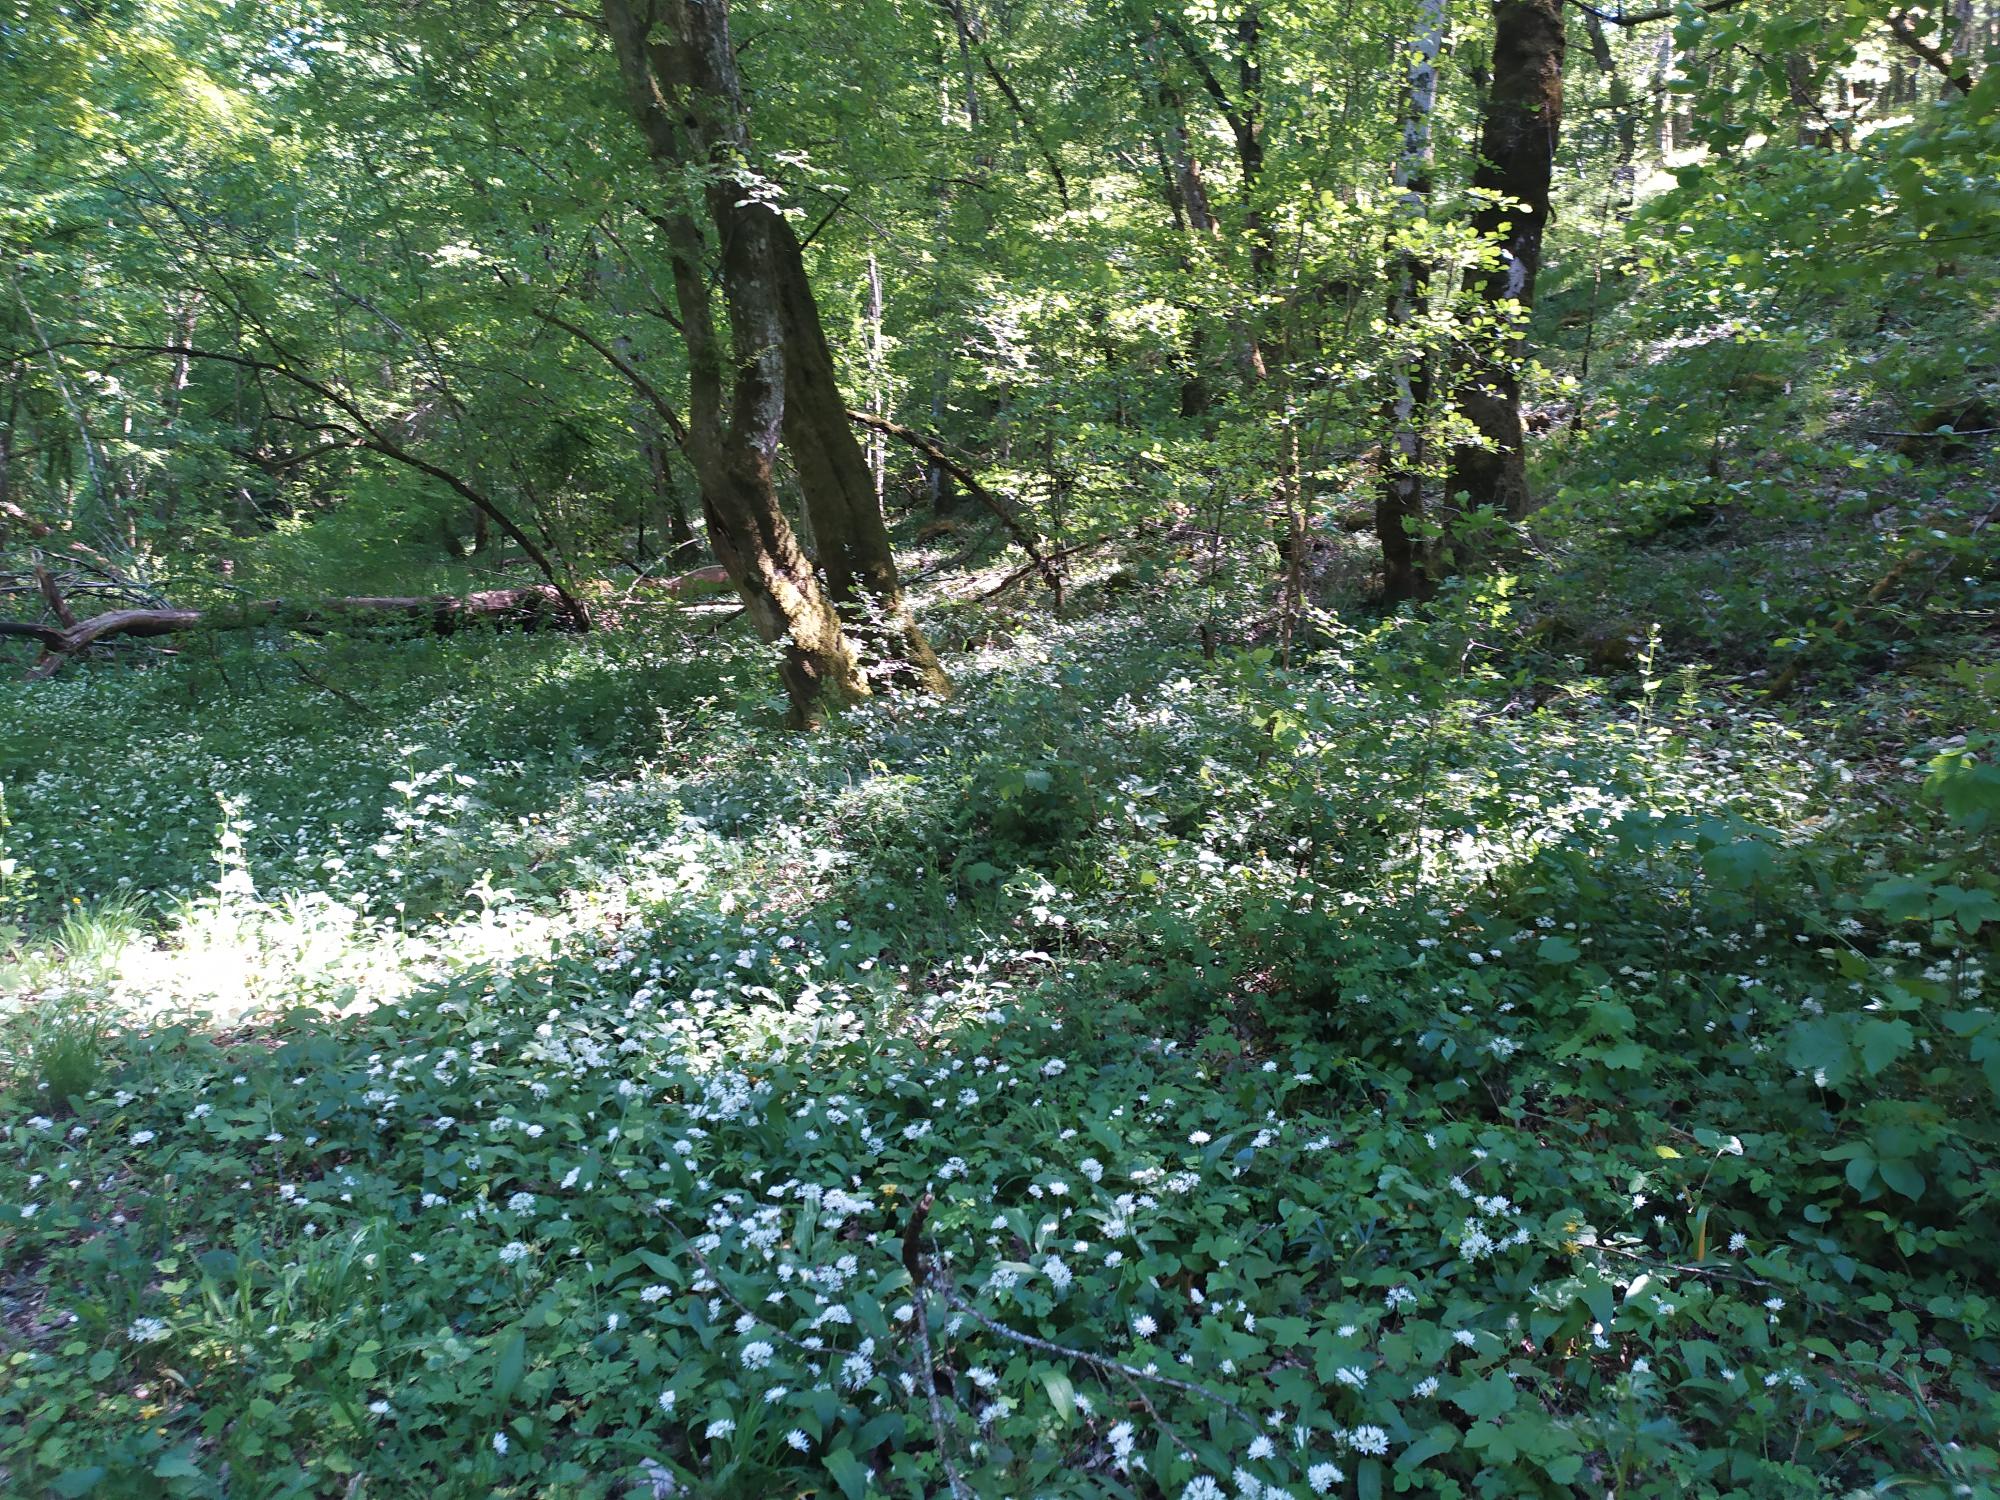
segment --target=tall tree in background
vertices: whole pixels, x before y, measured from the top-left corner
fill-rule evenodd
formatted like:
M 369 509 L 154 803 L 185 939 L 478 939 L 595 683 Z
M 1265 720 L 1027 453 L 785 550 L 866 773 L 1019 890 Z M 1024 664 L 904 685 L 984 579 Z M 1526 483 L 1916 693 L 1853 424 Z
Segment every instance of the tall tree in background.
M 1429 355 L 1415 348 L 1414 325 L 1423 314 L 1430 269 L 1413 247 L 1405 245 L 1394 259 L 1386 320 L 1394 350 L 1387 416 L 1392 434 L 1376 511 L 1376 527 L 1383 554 L 1384 594 L 1393 600 L 1419 594 L 1425 580 L 1421 544 L 1414 528 L 1423 510 L 1423 409 L 1429 403 L 1431 383 Z M 1410 48 L 1400 150 L 1393 176 L 1401 194 L 1400 214 L 1406 230 L 1428 213 L 1432 159 L 1432 124 L 1437 92 L 1437 61 L 1445 39 L 1447 0 L 1423 0 L 1418 26 Z
M 1529 509 L 1518 369 L 1550 211 L 1550 187 L 1562 116 L 1565 39 L 1562 0 L 1495 0 L 1493 58 L 1472 189 L 1484 199 L 1474 219 L 1475 228 L 1498 244 L 1498 259 L 1475 280 L 1494 325 L 1490 346 L 1469 362 L 1456 392 L 1457 408 L 1479 432 L 1480 441 L 1454 447 L 1447 493 L 1468 508 L 1486 508 L 1513 519 Z

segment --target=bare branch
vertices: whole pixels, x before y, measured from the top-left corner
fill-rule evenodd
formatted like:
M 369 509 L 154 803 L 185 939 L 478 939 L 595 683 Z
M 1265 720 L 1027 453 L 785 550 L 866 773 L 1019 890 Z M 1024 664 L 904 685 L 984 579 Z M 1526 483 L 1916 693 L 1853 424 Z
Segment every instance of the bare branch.
M 1631 27 L 1674 19 L 1680 14 L 1680 6 L 1662 6 L 1648 11 L 1618 12 L 1601 10 L 1582 0 L 1567 0 L 1570 5 L 1603 23 Z M 1702 12 L 1712 14 L 1735 8 L 1748 0 L 1703 0 L 1695 8 Z
M 1935 44 L 1924 39 L 1912 25 L 1910 11 L 1892 11 L 1887 18 L 1887 26 L 1899 42 L 1942 76 L 1948 85 L 1962 95 L 1970 95 L 1974 82 L 1970 69 L 1949 57 Z
M 1060 594 L 1061 582 L 1049 559 L 1041 550 L 1033 535 L 1012 509 L 991 492 L 965 467 L 954 460 L 935 442 L 917 431 L 880 415 L 850 409 L 847 414 L 854 423 L 896 438 L 912 447 L 950 474 L 999 520 L 1008 533 L 1031 559 L 1033 567 L 1042 573 L 1049 586 Z

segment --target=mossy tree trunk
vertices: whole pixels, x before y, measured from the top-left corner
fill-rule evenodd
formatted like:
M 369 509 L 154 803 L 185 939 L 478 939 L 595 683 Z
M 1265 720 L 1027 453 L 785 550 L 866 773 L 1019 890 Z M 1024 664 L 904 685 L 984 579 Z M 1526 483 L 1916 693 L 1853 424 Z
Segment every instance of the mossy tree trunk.
M 748 166 L 749 134 L 722 0 L 665 0 L 641 17 L 629 0 L 603 0 L 602 11 L 636 119 L 667 192 L 657 219 L 666 236 L 689 367 L 689 455 L 699 480 L 710 541 L 762 639 L 781 646 L 780 669 L 796 725 L 810 728 L 832 707 L 870 693 L 853 641 L 779 504 L 774 472 L 785 419 L 785 290 L 773 229 L 783 223 Z M 718 333 L 708 265 L 710 232 L 717 243 L 730 337 L 727 352 Z M 706 219 L 696 213 L 695 182 Z

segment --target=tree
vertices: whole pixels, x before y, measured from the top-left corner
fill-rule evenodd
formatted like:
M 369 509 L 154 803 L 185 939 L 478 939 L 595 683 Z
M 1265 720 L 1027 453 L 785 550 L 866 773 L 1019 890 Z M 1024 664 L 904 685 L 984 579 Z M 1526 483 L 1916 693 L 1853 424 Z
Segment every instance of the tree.
M 1376 513 L 1376 528 L 1383 555 L 1384 593 L 1390 599 L 1412 598 L 1424 587 L 1423 548 L 1415 525 L 1422 517 L 1424 450 L 1422 416 L 1431 394 L 1429 353 L 1412 348 L 1413 326 L 1422 314 L 1431 269 L 1407 243 L 1395 256 L 1386 320 L 1393 345 L 1390 395 L 1386 414 L 1391 431 Z M 1402 194 L 1401 213 L 1406 231 L 1428 212 L 1432 164 L 1432 119 L 1436 104 L 1438 56 L 1444 43 L 1447 0 L 1425 0 L 1416 35 L 1410 48 L 1400 148 L 1394 179 Z
M 784 643 L 783 675 L 797 723 L 816 723 L 824 704 L 864 697 L 871 691 L 840 603 L 864 629 L 879 628 L 882 645 L 902 669 L 935 691 L 949 686 L 939 664 L 908 613 L 865 459 L 851 431 L 796 237 L 750 162 L 750 134 L 724 4 L 674 0 L 642 12 L 629 0 L 604 0 L 603 13 L 635 116 L 668 195 L 657 216 L 665 231 L 690 375 L 689 453 L 701 485 L 711 542 L 765 640 Z M 826 559 L 825 589 L 779 504 L 774 471 L 781 439 L 793 458 Z M 727 371 L 709 288 L 707 239 L 712 232 L 719 256 L 734 371 Z M 693 212 L 697 191 L 706 209 L 706 227 Z
M 1492 241 L 1496 254 L 1473 282 L 1489 313 L 1491 338 L 1483 350 L 1468 360 L 1455 392 L 1458 409 L 1477 431 L 1479 440 L 1454 446 L 1448 483 L 1448 494 L 1468 508 L 1487 508 L 1513 520 L 1527 514 L 1531 501 L 1525 463 L 1519 370 L 1550 211 L 1550 189 L 1563 109 L 1563 66 L 1566 43 L 1561 0 L 1493 0 L 1494 34 L 1491 74 L 1480 132 L 1480 153 L 1471 188 L 1482 201 L 1473 221 L 1476 229 Z

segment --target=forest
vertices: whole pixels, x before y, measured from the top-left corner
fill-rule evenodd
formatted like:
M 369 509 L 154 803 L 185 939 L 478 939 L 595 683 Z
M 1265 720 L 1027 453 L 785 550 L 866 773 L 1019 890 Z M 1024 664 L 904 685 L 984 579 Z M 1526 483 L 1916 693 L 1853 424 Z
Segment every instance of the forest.
M 0 1493 L 10 1497 L 1121 1500 L 2000 1496 L 2000 749 L 2000 3 L 1970 0 L 0 0 Z

